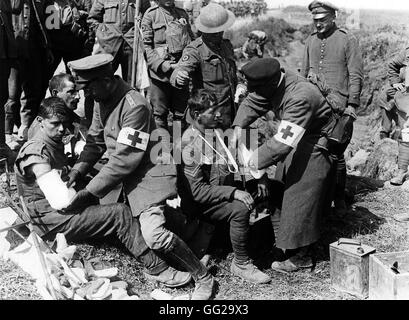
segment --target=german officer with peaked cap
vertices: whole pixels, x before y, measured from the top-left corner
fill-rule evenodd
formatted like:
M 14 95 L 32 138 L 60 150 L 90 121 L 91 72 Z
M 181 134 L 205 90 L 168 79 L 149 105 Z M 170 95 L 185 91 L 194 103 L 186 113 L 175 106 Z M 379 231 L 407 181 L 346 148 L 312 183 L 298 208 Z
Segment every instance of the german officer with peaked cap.
M 319 239 L 320 233 L 320 217 L 324 208 L 326 192 L 328 188 L 332 163 L 326 148 L 326 139 L 322 137 L 321 132 L 328 121 L 331 111 L 330 107 L 318 88 L 302 77 L 291 71 L 284 71 L 277 60 L 272 58 L 262 58 L 251 61 L 242 67 L 242 71 L 248 82 L 249 95 L 242 102 L 233 123 L 236 133 L 239 137 L 240 128 L 248 128 L 252 122 L 272 110 L 280 121 L 277 133 L 256 150 L 249 162 L 249 166 L 258 169 L 263 169 L 278 163 L 276 178 L 283 181 L 285 186 L 278 234 L 276 236 L 276 244 L 278 248 L 289 250 L 294 254 L 282 262 L 274 262 L 271 267 L 278 271 L 297 271 L 298 269 L 312 266 L 312 261 L 309 255 L 309 247 Z
M 183 52 L 182 57 L 172 74 L 170 80 L 171 84 L 177 87 L 183 87 L 188 85 L 190 77 L 192 78 L 192 84 L 194 89 L 207 89 L 216 95 L 218 105 L 223 107 L 222 111 L 223 127 L 226 128 L 230 126 L 235 113 L 234 97 L 237 84 L 236 65 L 234 59 L 233 47 L 231 43 L 228 39 L 223 39 L 223 35 L 224 31 L 231 27 L 235 20 L 234 14 L 217 3 L 211 2 L 201 9 L 200 13 L 195 22 L 197 29 L 202 32 L 201 36 L 194 41 L 187 45 Z
M 209 299 L 213 290 L 214 280 L 200 261 L 183 241 L 165 227 L 165 200 L 176 196 L 176 167 L 172 164 L 161 164 L 152 151 L 154 144 L 150 138 L 156 128 L 150 105 L 144 97 L 120 78 L 114 75 L 112 67 L 113 56 L 108 54 L 99 54 L 70 62 L 69 65 L 76 77 L 79 88 L 88 87 L 92 96 L 97 103 L 94 109 L 93 120 L 87 136 L 85 148 L 70 174 L 69 185 L 86 174 L 107 150 L 109 160 L 73 201 L 74 205 L 84 203 L 91 195 L 101 198 L 111 195 L 109 202 L 117 202 L 121 188 L 117 186 L 122 184 L 134 216 L 139 218 L 142 234 L 149 249 L 158 250 L 171 261 L 175 261 L 191 274 L 196 283 L 196 288 L 193 296 L 197 299 Z M 185 284 L 191 280 L 190 274 L 169 268 L 164 264 L 164 268 L 160 274 L 145 274 L 149 279 L 163 282 L 173 287 Z
M 346 30 L 337 26 L 335 21 L 338 8 L 328 2 L 322 1 L 313 1 L 308 7 L 312 14 L 316 30 L 306 41 L 301 71 L 302 75 L 306 77 L 316 74 L 323 78 L 329 87 L 336 92 L 342 104 L 341 106 L 345 117 L 349 117 L 352 122 L 356 117 L 355 113 L 360 103 L 360 96 L 363 84 L 363 64 L 361 52 L 356 37 Z M 346 166 L 343 154 L 350 141 L 350 137 L 338 150 L 337 169 L 337 174 L 334 199 L 336 211 L 343 215 L 346 213 L 345 195 L 346 173 Z M 345 133 L 352 138 L 352 131 L 353 127 L 351 123 Z

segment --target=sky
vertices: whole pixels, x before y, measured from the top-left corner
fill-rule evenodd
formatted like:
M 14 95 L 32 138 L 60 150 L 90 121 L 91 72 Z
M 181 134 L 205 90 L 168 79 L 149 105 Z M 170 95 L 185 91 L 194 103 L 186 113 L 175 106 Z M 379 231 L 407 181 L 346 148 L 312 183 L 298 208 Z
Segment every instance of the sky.
M 405 0 L 380 0 L 376 1 L 366 0 L 330 0 L 331 3 L 342 8 L 347 8 L 356 9 L 360 8 L 365 9 L 379 9 L 386 10 L 384 9 L 397 10 L 409 10 L 409 1 Z M 265 0 L 269 7 L 273 7 L 293 5 L 297 5 L 308 6 L 308 4 L 312 2 L 312 0 Z

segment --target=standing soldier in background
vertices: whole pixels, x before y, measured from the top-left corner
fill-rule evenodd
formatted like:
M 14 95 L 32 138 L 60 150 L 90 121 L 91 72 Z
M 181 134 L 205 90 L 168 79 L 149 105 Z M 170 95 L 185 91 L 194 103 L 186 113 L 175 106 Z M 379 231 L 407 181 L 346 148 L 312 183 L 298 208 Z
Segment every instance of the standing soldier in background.
M 359 106 L 363 80 L 363 62 L 357 39 L 345 30 L 338 28 L 335 22 L 337 8 L 328 2 L 318 1 L 314 1 L 307 7 L 312 13 L 316 31 L 307 39 L 305 47 L 301 74 L 306 77 L 318 75 L 324 79 L 329 87 L 338 93 L 339 98 L 342 102 L 340 106 L 344 111 L 342 117 L 349 117 L 348 121 L 353 121 L 356 117 L 355 111 Z M 335 209 L 341 214 L 345 214 L 346 210 L 345 196 L 346 174 L 346 165 L 344 156 L 344 152 L 348 145 L 352 136 L 353 125 L 349 125 L 350 130 L 346 129 L 343 136 L 348 136 L 345 143 L 337 148 L 337 168 L 334 199 Z
M 15 39 L 13 32 L 12 19 L 12 13 L 19 13 L 22 8 L 22 0 L 2 0 L 0 3 L 0 157 L 8 159 L 9 163 L 13 161 L 13 156 L 12 152 L 5 141 L 5 117 L 4 106 L 8 98 L 8 81 L 12 63 L 17 57 L 17 49 Z
M 409 142 L 402 141 L 402 137 L 401 130 L 408 126 L 409 128 L 408 115 L 403 111 L 398 109 L 394 99 L 396 94 L 399 92 L 407 92 L 409 87 L 409 79 L 407 72 L 409 71 L 407 67 L 409 62 L 409 48 L 406 48 L 392 58 L 388 64 L 388 71 L 389 85 L 386 87 L 380 100 L 384 100 L 382 111 L 382 116 L 383 124 L 380 135 L 389 136 L 392 126 L 391 119 L 395 120 L 398 139 L 399 150 L 398 157 L 398 174 L 390 180 L 390 183 L 397 186 L 402 185 L 406 179 L 408 173 L 409 157 Z
M 153 107 L 155 120 L 158 127 L 168 129 L 167 120 L 170 109 L 172 111 L 174 120 L 182 120 L 186 106 L 188 95 L 188 88 L 173 88 L 169 82 L 169 79 L 182 54 L 185 47 L 189 44 L 193 37 L 189 22 L 189 18 L 186 12 L 182 9 L 176 7 L 174 0 L 159 0 L 159 5 L 148 9 L 144 15 L 142 21 L 142 27 L 144 46 L 146 52 L 149 71 L 151 80 L 150 93 L 150 101 Z
M 234 14 L 216 3 L 210 2 L 207 6 L 201 9 L 200 14 L 195 22 L 196 27 L 203 34 L 187 46 L 183 52 L 182 58 L 173 72 L 170 80 L 171 84 L 178 88 L 181 88 L 188 85 L 190 77 L 192 77 L 192 84 L 194 89 L 205 88 L 216 95 L 218 106 L 222 107 L 222 113 L 223 129 L 230 127 L 235 114 L 235 107 L 234 100 L 236 87 L 238 82 L 236 72 L 237 70 L 234 58 L 233 46 L 229 40 L 223 38 L 223 32 L 233 25 L 235 18 Z
M 94 0 L 88 19 L 90 25 L 90 29 L 95 33 L 101 52 L 97 53 L 107 53 L 114 56 L 113 66 L 115 71 L 121 64 L 122 78 L 129 83 L 131 83 L 134 34 L 134 20 L 136 9 L 135 4 L 136 0 Z M 143 15 L 146 10 L 150 7 L 150 0 L 140 0 L 140 14 Z
M 20 53 L 19 62 L 19 77 L 22 88 L 21 107 L 21 125 L 18 132 L 18 141 L 21 143 L 27 140 L 27 132 L 29 127 L 37 115 L 39 106 L 46 93 L 48 85 L 48 66 L 53 63 L 54 59 L 51 50 L 51 44 L 48 37 L 45 24 L 46 18 L 45 10 L 48 3 L 46 0 L 24 0 L 24 6 L 21 14 L 15 17 L 15 24 L 14 22 L 16 37 Z

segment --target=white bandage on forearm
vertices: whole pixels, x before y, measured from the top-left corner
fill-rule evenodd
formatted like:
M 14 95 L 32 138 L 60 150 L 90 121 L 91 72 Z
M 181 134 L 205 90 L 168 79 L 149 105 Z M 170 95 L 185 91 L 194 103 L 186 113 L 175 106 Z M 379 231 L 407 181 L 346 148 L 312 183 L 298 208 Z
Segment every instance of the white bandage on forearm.
M 60 210 L 67 207 L 70 203 L 76 192 L 72 187 L 68 189 L 66 185 L 62 180 L 56 169 L 54 169 L 49 172 L 41 176 L 36 180 L 38 185 L 53 209 Z

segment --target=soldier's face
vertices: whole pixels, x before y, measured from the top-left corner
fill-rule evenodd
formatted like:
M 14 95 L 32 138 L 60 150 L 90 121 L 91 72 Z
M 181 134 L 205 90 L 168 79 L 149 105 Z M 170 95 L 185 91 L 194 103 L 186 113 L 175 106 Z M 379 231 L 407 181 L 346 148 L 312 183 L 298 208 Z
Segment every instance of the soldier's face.
M 55 115 L 50 118 L 43 118 L 39 116 L 38 120 L 40 123 L 40 127 L 43 132 L 47 137 L 56 142 L 62 142 L 62 139 L 64 135 L 65 131 L 69 124 L 69 123 L 68 119 L 64 119 L 56 115 Z
M 175 1 L 173 0 L 159 0 L 159 2 L 158 2 L 160 6 L 165 7 L 170 7 L 174 6 Z
M 222 42 L 224 32 L 220 32 L 216 33 L 202 33 L 202 37 L 205 42 L 215 43 L 216 44 L 221 43 L 221 40 Z
M 74 83 L 70 81 L 66 81 L 65 84 L 64 88 L 60 91 L 59 92 L 55 92 L 54 95 L 61 98 L 71 110 L 73 110 L 77 109 L 78 103 L 80 99 L 80 97 L 79 92 L 75 89 L 75 85 Z
M 99 78 L 92 81 L 91 82 L 87 87 L 88 88 L 91 95 L 96 102 L 99 102 L 107 100 L 111 95 L 112 93 L 112 84 L 109 78 Z
M 206 129 L 212 129 L 220 127 L 222 124 L 222 116 L 220 110 L 220 108 L 209 108 L 199 115 L 198 114 L 197 121 Z
M 330 30 L 333 26 L 335 22 L 335 16 L 331 14 L 328 14 L 328 15 L 320 19 L 313 19 L 315 27 L 318 33 L 323 34 Z

